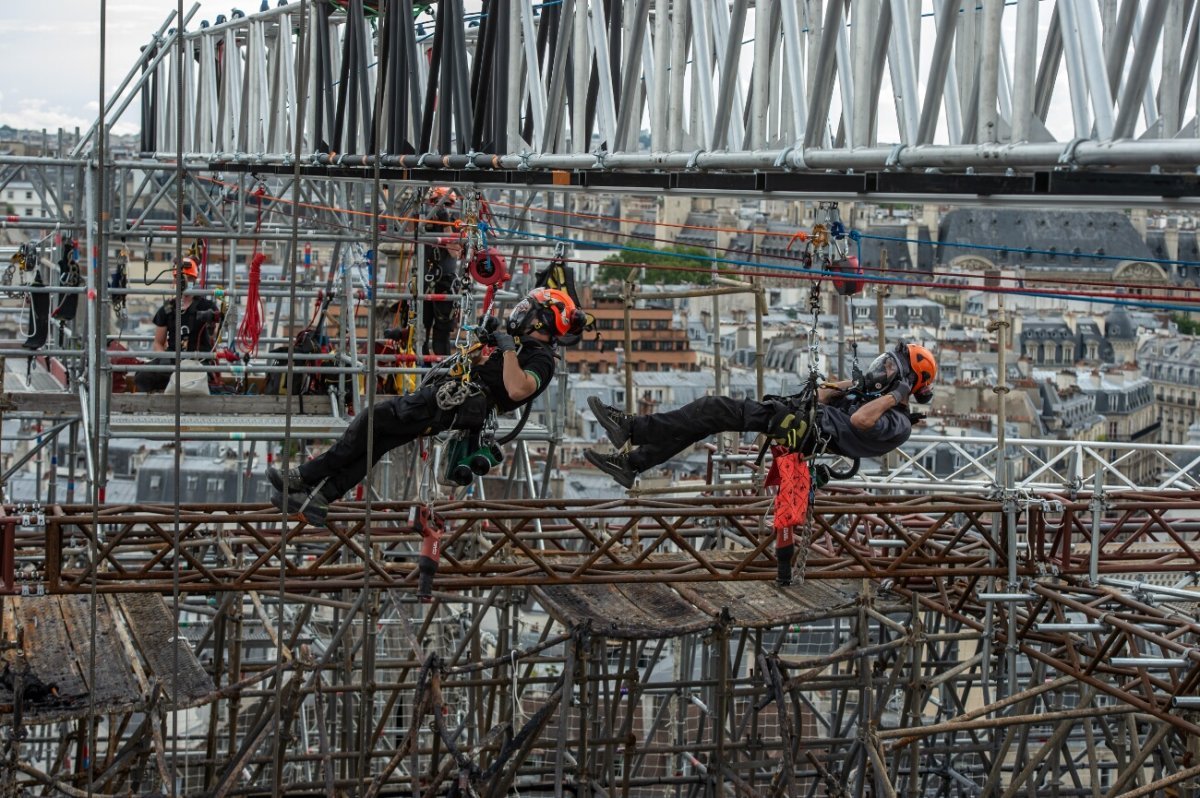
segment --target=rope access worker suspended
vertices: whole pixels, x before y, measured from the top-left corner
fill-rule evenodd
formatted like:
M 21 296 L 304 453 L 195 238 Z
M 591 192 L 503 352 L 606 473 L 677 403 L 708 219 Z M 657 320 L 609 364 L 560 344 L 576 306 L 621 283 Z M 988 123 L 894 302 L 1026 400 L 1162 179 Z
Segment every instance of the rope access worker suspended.
M 448 355 L 451 350 L 451 334 L 455 328 L 457 303 L 450 300 L 427 300 L 422 303 L 422 320 L 426 336 L 423 354 Z M 425 284 L 422 294 L 455 294 L 461 289 L 461 279 L 459 263 L 454 254 L 446 247 L 427 246 L 423 270 Z M 437 186 L 430 190 L 427 202 L 429 206 L 424 227 L 424 233 L 445 237 L 454 233 L 452 215 L 458 199 L 456 192 L 447 186 Z
M 447 408 L 443 389 L 459 378 L 446 370 L 414 392 L 383 401 L 374 408 L 372 459 L 377 462 L 385 453 L 420 436 L 436 434 L 450 429 L 473 430 L 481 429 L 492 410 L 509 413 L 533 401 L 546 389 L 555 371 L 556 345 L 560 339 L 579 336 L 585 324 L 585 315 L 565 291 L 541 287 L 530 291 L 510 312 L 503 330 L 484 321 L 482 343 L 494 346 L 497 352 L 470 368 L 470 384 L 483 389 L 455 407 Z M 367 471 L 368 413 L 359 412 L 340 439 L 325 452 L 301 466 L 284 471 L 269 466 L 266 474 L 275 491 L 272 503 L 289 513 L 302 513 L 310 524 L 323 526 L 330 504 L 363 479 Z
M 174 279 L 182 282 L 183 294 L 179 314 L 179 328 L 175 328 L 176 310 L 174 297 L 167 299 L 154 315 L 155 335 L 151 351 L 166 352 L 188 352 L 213 351 L 213 328 L 221 317 L 220 305 L 206 297 L 193 296 L 187 292 L 199 278 L 199 268 L 195 258 L 186 255 L 173 271 Z M 162 392 L 168 387 L 173 374 L 163 371 L 140 371 L 134 376 L 138 392 Z M 155 365 L 167 365 L 171 361 L 155 359 L 150 362 Z
M 932 386 L 938 370 L 933 354 L 923 345 L 900 343 L 874 360 L 860 379 L 823 384 L 818 390 L 810 424 L 803 394 L 792 397 L 766 397 L 761 401 L 708 396 L 696 400 L 674 411 L 633 416 L 603 403 L 595 396 L 587 402 L 617 451 L 609 455 L 588 449 L 584 457 L 627 489 L 632 487 L 638 474 L 665 461 L 708 436 L 726 431 L 765 432 L 788 448 L 808 456 L 828 453 L 854 458 L 880 456 L 904 444 L 910 436 L 915 415 L 908 411 L 909 397 L 926 405 L 933 399 Z

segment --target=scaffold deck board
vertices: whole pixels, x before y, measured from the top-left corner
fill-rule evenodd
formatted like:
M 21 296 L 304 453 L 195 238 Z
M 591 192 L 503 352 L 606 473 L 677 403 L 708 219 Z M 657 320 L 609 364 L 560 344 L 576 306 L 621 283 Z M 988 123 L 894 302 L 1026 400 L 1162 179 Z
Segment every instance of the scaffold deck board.
M 535 591 L 546 610 L 566 626 L 573 628 L 587 626 L 593 633 L 608 637 L 646 639 L 674 636 L 701 631 L 713 625 L 714 618 L 683 600 L 669 584 L 645 584 L 551 586 L 540 588 Z
M 26 723 L 48 723 L 84 716 L 93 704 L 96 711 L 108 712 L 129 710 L 140 704 L 141 696 L 131 676 L 129 663 L 116 637 L 112 619 L 102 603 L 97 611 L 95 681 L 95 691 L 89 691 L 91 627 L 88 596 L 44 596 L 14 598 L 11 603 L 12 613 L 6 613 L 5 634 L 11 637 L 17 625 L 22 629 L 24 658 L 30 674 L 46 686 L 54 686 L 57 697 L 38 700 L 25 700 L 22 715 Z M 0 716 L 12 715 L 14 697 L 11 690 L 0 685 Z M 10 651 L 5 653 L 5 662 L 12 665 L 16 659 Z
M 209 695 L 214 689 L 211 677 L 205 672 L 185 639 L 176 633 L 176 624 L 162 597 L 151 594 L 121 594 L 117 599 L 141 654 L 152 674 L 156 676 L 162 686 L 167 708 L 180 708 L 189 706 Z
M 850 581 L 806 580 L 782 588 L 774 582 L 754 581 L 722 581 L 676 584 L 675 588 L 682 596 L 706 613 L 717 615 L 724 608 L 728 609 L 734 625 L 754 628 L 801 622 L 819 617 L 827 617 L 831 611 L 854 602 L 858 590 Z
M 587 626 L 593 633 L 615 638 L 649 639 L 698 632 L 713 626 L 725 611 L 736 627 L 763 628 L 828 617 L 830 613 L 855 603 L 858 591 L 853 581 L 809 581 L 786 587 L 763 581 L 590 585 L 541 587 L 535 591 L 548 611 L 569 628 Z
M 96 664 L 95 681 L 91 686 L 96 706 L 133 706 L 140 703 L 142 698 L 125 651 L 116 630 L 113 617 L 104 603 L 98 603 L 95 613 Z M 91 651 L 92 623 L 91 598 L 85 595 L 63 597 L 62 610 L 80 668 L 86 681 L 88 676 Z
M 88 693 L 86 683 L 75 657 L 71 639 L 65 624 L 61 607 L 62 601 L 55 597 L 44 596 L 15 599 L 14 611 L 22 630 L 22 648 L 30 674 L 45 683 L 56 687 L 60 701 L 67 706 L 86 700 Z M 6 696 L 5 704 L 11 702 L 12 694 Z

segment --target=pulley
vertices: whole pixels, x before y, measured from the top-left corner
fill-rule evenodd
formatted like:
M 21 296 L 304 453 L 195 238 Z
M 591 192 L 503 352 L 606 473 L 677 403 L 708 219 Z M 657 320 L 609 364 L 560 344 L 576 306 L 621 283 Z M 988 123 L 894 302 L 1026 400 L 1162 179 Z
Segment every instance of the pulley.
M 828 269 L 833 275 L 832 282 L 837 293 L 843 296 L 853 296 L 859 293 L 864 286 L 863 269 L 857 257 L 853 256 L 848 256 L 830 262 Z
M 495 247 L 487 247 L 487 248 L 476 251 L 469 264 L 468 269 L 471 278 L 481 285 L 491 287 L 502 283 L 508 280 L 510 276 L 507 269 L 506 261 Z

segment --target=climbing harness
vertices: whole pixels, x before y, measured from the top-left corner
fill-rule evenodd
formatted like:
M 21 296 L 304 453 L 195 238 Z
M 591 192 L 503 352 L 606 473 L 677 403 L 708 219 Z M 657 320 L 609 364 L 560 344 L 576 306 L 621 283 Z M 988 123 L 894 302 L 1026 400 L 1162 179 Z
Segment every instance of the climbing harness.
M 816 459 L 826 454 L 832 441 L 820 425 L 821 410 L 819 391 L 830 386 L 819 371 L 819 319 L 821 308 L 821 278 L 811 280 L 808 304 L 811 322 L 808 332 L 808 377 L 800 392 L 787 397 L 769 396 L 763 399 L 777 401 L 786 408 L 780 415 L 789 427 L 788 446 L 772 445 L 769 437 L 763 445 L 758 458 L 760 466 L 769 448 L 773 453 L 773 464 L 764 485 L 777 487 L 774 522 L 778 568 L 777 581 L 781 586 L 791 585 L 793 577 L 793 560 L 799 545 L 799 573 L 803 579 L 813 532 L 813 508 L 816 489 L 831 481 L 853 478 L 860 465 L 859 459 L 850 457 L 850 467 L 841 471 Z M 835 202 L 822 202 L 818 209 L 825 211 L 825 221 L 814 224 L 811 232 L 797 232 L 787 247 L 798 241 L 803 244 L 802 261 L 807 269 L 818 263 L 822 271 L 833 274 L 862 275 L 859 259 L 848 254 L 847 234 Z M 851 296 L 861 290 L 862 280 L 834 278 L 832 282 L 842 296 Z M 852 320 L 851 327 L 852 375 L 856 381 L 860 379 L 856 334 Z M 795 436 L 799 420 L 803 422 L 802 432 Z

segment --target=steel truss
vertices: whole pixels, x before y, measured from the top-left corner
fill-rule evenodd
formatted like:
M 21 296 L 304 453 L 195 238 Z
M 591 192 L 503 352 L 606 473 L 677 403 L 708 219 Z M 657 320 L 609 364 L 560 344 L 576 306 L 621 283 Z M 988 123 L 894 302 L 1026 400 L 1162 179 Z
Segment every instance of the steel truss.
M 682 789 L 739 795 L 932 794 L 1151 794 L 1169 784 L 1196 790 L 1193 758 L 1199 734 L 1193 696 L 1200 673 L 1194 591 L 1157 585 L 1155 576 L 1194 573 L 1200 558 L 1200 530 L 1187 514 L 1197 496 L 1176 493 L 1110 494 L 1102 504 L 1047 497 L 1016 507 L 988 499 L 839 495 L 823 500 L 802 586 L 776 589 L 763 499 L 647 499 L 627 504 L 514 501 L 446 507 L 450 527 L 433 605 L 412 604 L 412 561 L 420 542 L 404 528 L 408 505 L 377 507 L 366 560 L 363 509 L 344 507 L 330 530 L 282 529 L 261 507 L 181 507 L 179 527 L 161 505 L 104 508 L 99 528 L 84 508 L 52 507 L 44 531 L 17 529 L 16 561 L 33 565 L 51 593 L 171 592 L 175 573 L 184 613 L 205 612 L 190 640 L 199 655 L 210 650 L 217 688 L 169 745 L 130 718 L 107 717 L 100 739 L 94 781 L 109 795 L 136 777 L 146 786 L 169 776 L 184 792 L 214 795 L 408 792 L 417 784 L 429 795 L 469 785 L 480 795 L 526 794 L 663 795 Z M 33 727 L 9 783 L 49 782 L 65 792 L 85 786 L 84 769 L 33 765 L 75 738 L 63 727 Z M 271 656 L 254 655 L 249 626 L 265 631 Z M 98 569 L 86 565 L 91 544 L 100 554 Z M 24 567 L 20 586 L 40 592 Z M 174 538 L 185 564 L 171 561 Z
M 192 10 L 182 22 L 169 16 L 105 108 L 105 118 L 115 122 L 136 102 L 142 111 L 141 151 L 174 160 L 181 121 L 185 157 L 212 162 L 260 163 L 291 154 L 335 166 L 360 164 L 377 152 L 408 168 L 451 166 L 456 155 L 480 169 L 792 169 L 833 170 L 938 169 L 950 171 L 1112 166 L 1146 172 L 1157 166 L 1190 170 L 1200 159 L 1200 133 L 1190 112 L 1199 93 L 1196 4 L 1168 0 L 1060 3 L 935 0 L 929 25 L 922 23 L 926 5 L 889 0 L 785 3 L 620 0 L 612 2 L 508 0 L 489 3 L 485 15 L 468 21 L 462 0 L 445 1 L 414 21 L 412 0 L 297 3 L 198 25 Z M 1056 141 L 1050 115 L 1060 108 L 1071 114 L 1071 130 Z M 305 137 L 302 152 L 293 153 L 296 129 Z M 74 150 L 82 154 L 95 136 L 92 130 Z M 186 59 L 170 57 L 181 36 Z M 648 121 L 649 151 L 638 140 Z M 880 123 L 884 106 L 896 125 Z M 916 55 L 932 46 L 929 63 Z

